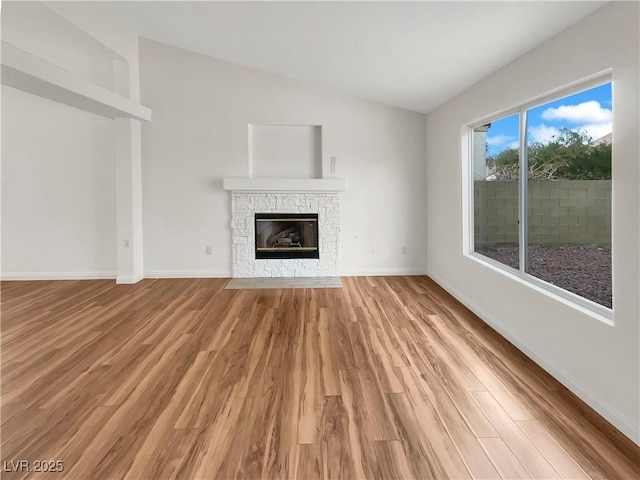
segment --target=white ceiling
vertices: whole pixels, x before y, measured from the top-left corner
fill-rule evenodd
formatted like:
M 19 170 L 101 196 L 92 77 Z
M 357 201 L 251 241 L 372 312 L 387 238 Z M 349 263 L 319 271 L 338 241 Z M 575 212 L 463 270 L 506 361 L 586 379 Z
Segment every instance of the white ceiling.
M 178 47 L 354 96 L 421 112 L 427 112 L 602 6 L 605 2 L 583 1 L 553 2 L 324 2 L 131 2 L 99 2 L 100 7 L 126 28 L 142 36 Z

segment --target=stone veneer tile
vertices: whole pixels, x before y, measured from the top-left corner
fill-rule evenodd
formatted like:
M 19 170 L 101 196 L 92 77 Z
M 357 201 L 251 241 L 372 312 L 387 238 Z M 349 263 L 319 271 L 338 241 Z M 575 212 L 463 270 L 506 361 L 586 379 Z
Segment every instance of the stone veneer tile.
M 340 194 L 335 192 L 323 193 L 256 193 L 232 192 L 232 210 L 233 278 L 275 277 L 335 277 L 339 276 L 340 214 Z M 320 259 L 255 259 L 255 242 L 254 213 L 319 213 L 319 237 Z

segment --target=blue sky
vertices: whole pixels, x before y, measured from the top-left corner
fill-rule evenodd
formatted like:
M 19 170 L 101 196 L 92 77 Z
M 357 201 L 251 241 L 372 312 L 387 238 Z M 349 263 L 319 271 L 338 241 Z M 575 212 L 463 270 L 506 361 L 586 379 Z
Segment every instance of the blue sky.
M 527 132 L 529 142 L 536 141 L 546 143 L 556 135 L 562 126 L 574 130 L 585 130 L 594 140 L 612 132 L 611 110 L 612 106 L 611 84 L 608 83 L 540 106 L 529 110 Z M 518 121 L 519 115 L 516 114 L 493 122 L 487 134 L 488 151 L 489 155 L 494 155 L 507 148 L 517 148 L 518 138 Z

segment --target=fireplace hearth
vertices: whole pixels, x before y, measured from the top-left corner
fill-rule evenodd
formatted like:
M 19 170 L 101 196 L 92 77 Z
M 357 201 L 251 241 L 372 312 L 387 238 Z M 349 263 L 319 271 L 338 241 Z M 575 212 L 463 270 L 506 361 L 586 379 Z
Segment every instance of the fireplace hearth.
M 318 214 L 282 213 L 255 213 L 255 259 L 293 259 L 302 258 L 319 259 L 318 224 Z

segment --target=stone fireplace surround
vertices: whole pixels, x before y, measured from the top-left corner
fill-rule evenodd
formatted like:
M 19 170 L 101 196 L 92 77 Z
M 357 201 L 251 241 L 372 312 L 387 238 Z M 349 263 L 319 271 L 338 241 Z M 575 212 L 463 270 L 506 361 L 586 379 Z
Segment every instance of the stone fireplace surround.
M 344 181 L 339 179 L 331 180 L 316 180 L 311 183 L 298 184 L 302 191 L 288 191 L 292 183 L 272 182 L 269 188 L 256 188 L 266 184 L 246 179 L 225 179 L 225 189 L 232 191 L 231 213 L 232 251 L 232 269 L 234 278 L 273 277 L 326 277 L 339 276 L 340 268 L 340 202 L 339 191 L 344 189 Z M 255 259 L 255 232 L 254 213 L 317 213 L 319 222 L 318 226 L 320 259 Z M 277 190 L 277 186 L 283 187 L 288 190 Z M 322 184 L 326 189 L 318 188 Z

